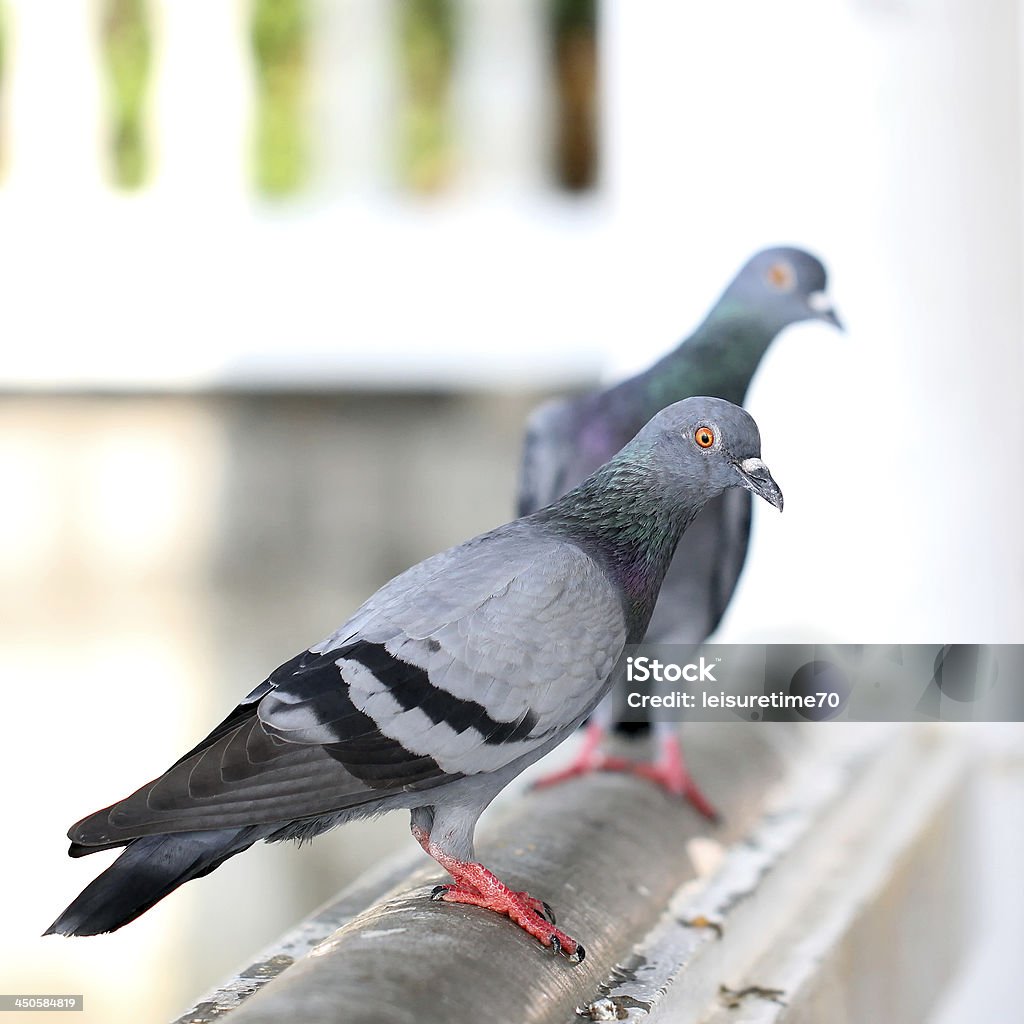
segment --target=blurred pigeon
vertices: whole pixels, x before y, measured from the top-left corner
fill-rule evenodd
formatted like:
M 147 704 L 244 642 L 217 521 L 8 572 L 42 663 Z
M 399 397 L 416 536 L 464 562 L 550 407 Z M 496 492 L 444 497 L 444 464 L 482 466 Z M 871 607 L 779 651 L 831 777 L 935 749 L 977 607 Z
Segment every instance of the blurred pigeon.
M 733 280 L 705 320 L 689 338 L 647 370 L 608 389 L 546 403 L 533 412 L 527 428 L 519 488 L 518 515 L 525 515 L 556 500 L 629 442 L 650 418 L 670 403 L 695 395 L 712 395 L 742 406 L 754 373 L 771 342 L 788 325 L 812 318 L 842 327 L 825 292 L 827 274 L 819 259 L 797 248 L 769 248 L 754 255 Z M 747 492 L 732 490 L 712 500 L 684 537 L 664 583 L 646 641 L 697 647 L 718 627 L 736 586 L 748 551 L 752 504 Z M 569 768 L 541 779 L 538 785 L 549 785 L 594 770 L 618 770 L 636 773 L 689 800 L 705 816 L 714 820 L 716 813 L 687 772 L 676 730 L 670 723 L 654 723 L 659 756 L 654 764 L 602 756 L 600 746 L 615 717 L 613 693 L 591 720 L 581 751 Z M 625 689 L 624 678 L 615 691 Z
M 187 880 L 203 876 L 259 840 L 308 839 L 344 822 L 394 808 L 410 808 L 413 837 L 455 880 L 434 890 L 434 899 L 478 905 L 509 916 L 544 945 L 580 962 L 584 948 L 557 927 L 544 902 L 506 887 L 474 858 L 473 839 L 476 820 L 502 787 L 568 736 L 601 700 L 625 645 L 642 639 L 678 539 L 704 504 L 728 487 L 745 487 L 781 509 L 782 495 L 760 457 L 759 430 L 746 412 L 716 398 L 693 398 L 662 411 L 621 453 L 557 503 L 421 562 L 387 583 L 332 635 L 275 670 L 202 741 L 156 780 L 70 828 L 72 857 L 125 845 L 125 851 L 62 912 L 47 934 L 88 935 L 120 929 Z

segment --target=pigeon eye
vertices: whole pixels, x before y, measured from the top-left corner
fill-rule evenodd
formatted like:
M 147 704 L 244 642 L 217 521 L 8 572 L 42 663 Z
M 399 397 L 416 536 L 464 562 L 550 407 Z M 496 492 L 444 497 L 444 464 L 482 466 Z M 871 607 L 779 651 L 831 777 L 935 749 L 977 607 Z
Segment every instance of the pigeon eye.
M 779 262 L 772 265 L 768 270 L 766 276 L 768 282 L 771 286 L 780 291 L 791 291 L 795 284 L 795 274 L 792 268 L 788 263 L 783 262 Z
M 694 438 L 698 446 L 706 449 L 713 445 L 715 438 L 714 432 L 709 427 L 703 426 L 695 430 Z

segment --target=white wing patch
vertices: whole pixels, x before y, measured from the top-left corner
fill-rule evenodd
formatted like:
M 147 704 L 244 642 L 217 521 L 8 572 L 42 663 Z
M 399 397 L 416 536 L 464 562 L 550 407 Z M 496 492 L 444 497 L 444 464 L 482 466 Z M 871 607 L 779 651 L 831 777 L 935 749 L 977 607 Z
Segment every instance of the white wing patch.
M 531 751 L 589 711 L 600 698 L 626 641 L 625 617 L 617 593 L 594 562 L 580 550 L 560 540 L 532 534 L 527 545 L 521 533 L 492 534 L 492 543 L 446 553 L 434 572 L 428 562 L 414 568 L 402 595 L 387 586 L 344 627 L 313 650 L 325 651 L 353 640 L 382 644 L 390 655 L 425 672 L 431 688 L 449 696 L 465 720 L 468 701 L 480 706 L 480 728 L 434 721 L 420 706 L 407 709 L 372 671 L 354 659 L 339 658 L 337 663 L 353 704 L 374 720 L 381 732 L 415 754 L 432 757 L 445 772 L 469 774 L 492 771 Z M 488 720 L 502 724 L 522 722 L 532 715 L 533 727 L 525 737 L 488 743 L 482 729 Z

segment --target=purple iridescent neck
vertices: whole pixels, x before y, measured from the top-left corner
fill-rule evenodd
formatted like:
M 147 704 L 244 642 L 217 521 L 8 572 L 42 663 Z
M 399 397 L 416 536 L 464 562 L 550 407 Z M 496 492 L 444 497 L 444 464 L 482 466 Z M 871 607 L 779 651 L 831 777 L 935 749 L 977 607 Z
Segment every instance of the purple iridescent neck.
M 535 514 L 538 520 L 584 550 L 600 564 L 623 591 L 631 619 L 642 635 L 655 605 L 658 593 L 681 535 L 700 509 L 678 500 L 645 453 L 634 450 L 629 457 L 620 456 L 604 466 L 577 488 L 553 505 Z

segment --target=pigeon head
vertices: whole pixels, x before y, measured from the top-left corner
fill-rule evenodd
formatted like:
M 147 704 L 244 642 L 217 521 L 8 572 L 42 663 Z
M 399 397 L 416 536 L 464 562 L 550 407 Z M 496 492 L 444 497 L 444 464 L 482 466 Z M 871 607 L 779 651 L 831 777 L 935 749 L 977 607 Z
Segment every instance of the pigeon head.
M 698 495 L 706 501 L 731 487 L 744 487 L 781 511 L 783 507 L 783 495 L 761 457 L 759 430 L 753 418 L 743 409 L 725 400 L 709 397 L 692 397 L 669 406 L 656 415 L 638 435 L 632 444 L 655 455 L 665 477 L 667 486 L 682 496 Z
M 842 330 L 842 325 L 827 293 L 827 274 L 820 260 L 802 249 L 789 247 L 776 247 L 760 251 L 747 262 L 725 292 L 723 298 L 728 304 L 757 310 L 759 315 L 771 319 L 779 329 L 790 324 L 806 320 L 821 320 Z

